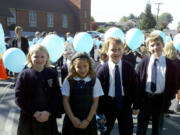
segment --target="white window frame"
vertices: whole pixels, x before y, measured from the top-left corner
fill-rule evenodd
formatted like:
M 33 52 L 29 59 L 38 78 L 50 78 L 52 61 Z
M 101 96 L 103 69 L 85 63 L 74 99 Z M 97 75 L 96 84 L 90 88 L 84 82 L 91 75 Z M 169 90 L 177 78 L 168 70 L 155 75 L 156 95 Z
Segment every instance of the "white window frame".
M 68 28 L 68 15 L 64 14 L 62 16 L 62 28 Z
M 53 13 L 47 13 L 47 21 L 48 27 L 54 27 L 54 18 Z
M 13 17 L 7 17 L 7 25 L 10 26 L 13 24 L 17 25 L 16 24 L 16 10 L 12 8 L 9 9 Z
M 37 25 L 37 15 L 35 11 L 29 11 L 29 26 L 32 27 L 36 27 Z
M 84 18 L 87 18 L 87 10 L 84 10 Z
M 87 28 L 87 23 L 84 23 L 84 29 L 86 32 Z

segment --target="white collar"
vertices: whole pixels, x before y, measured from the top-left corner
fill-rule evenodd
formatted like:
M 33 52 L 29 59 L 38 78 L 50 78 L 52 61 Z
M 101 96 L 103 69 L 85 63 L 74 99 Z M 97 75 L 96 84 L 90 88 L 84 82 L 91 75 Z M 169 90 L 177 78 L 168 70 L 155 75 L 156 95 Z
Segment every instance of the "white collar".
M 92 81 L 91 80 L 90 76 L 86 76 L 86 77 L 82 79 L 76 76 L 73 78 L 73 79 L 77 81 L 82 80 L 84 80 L 86 82 Z
M 109 59 L 108 62 L 110 68 L 113 69 L 115 68 L 115 65 L 118 65 L 120 67 L 122 62 L 121 58 L 117 64 L 113 63 L 115 62 L 111 62 L 113 61 Z

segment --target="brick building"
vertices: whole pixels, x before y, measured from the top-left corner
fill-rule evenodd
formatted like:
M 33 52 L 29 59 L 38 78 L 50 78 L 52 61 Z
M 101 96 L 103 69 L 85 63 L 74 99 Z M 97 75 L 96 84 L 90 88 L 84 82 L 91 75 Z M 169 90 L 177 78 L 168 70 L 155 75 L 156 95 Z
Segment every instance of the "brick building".
M 4 30 L 7 34 L 8 31 L 13 31 L 15 26 L 22 26 L 24 31 L 28 32 L 43 31 L 56 31 L 61 34 L 63 34 L 68 31 L 72 32 L 73 33 L 80 31 L 86 31 L 90 29 L 91 6 L 91 0 L 2 0 L 0 6 L 0 23 L 2 23 Z

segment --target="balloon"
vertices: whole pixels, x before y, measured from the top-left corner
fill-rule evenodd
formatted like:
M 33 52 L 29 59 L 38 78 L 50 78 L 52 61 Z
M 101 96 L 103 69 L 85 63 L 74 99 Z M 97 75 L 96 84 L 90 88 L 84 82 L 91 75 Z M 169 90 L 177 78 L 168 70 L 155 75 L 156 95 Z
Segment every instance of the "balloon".
M 40 38 L 37 42 L 36 44 L 41 44 L 43 40 L 43 38 Z
M 11 71 L 17 73 L 21 72 L 24 68 L 25 66 L 26 61 L 26 57 L 24 53 L 21 49 L 15 48 L 12 48 L 8 49 L 8 50 L 4 52 L 3 57 L 3 61 L 6 68 Z
M 45 46 L 48 51 L 48 52 L 50 56 L 50 61 L 54 63 L 55 62 L 61 57 L 64 51 L 64 44 L 63 39 L 56 35 L 52 34 L 47 36 L 43 39 L 43 40 L 41 44 Z
M 5 42 L 4 31 L 2 26 L 0 22 L 0 53 L 4 53 L 6 50 Z
M 159 30 L 156 30 L 151 33 L 156 33 L 160 35 L 162 37 L 164 44 L 167 42 L 166 39 L 166 34 L 163 32 Z
M 166 42 L 172 41 L 172 38 L 170 36 L 166 36 Z
M 29 46 L 30 48 L 33 44 L 33 42 L 32 41 L 28 41 Z
M 91 36 L 89 36 L 91 35 L 85 32 L 81 32 L 76 35 L 75 36 L 73 41 L 73 45 L 76 52 L 84 52 L 89 53 L 91 50 L 93 46 L 93 40 Z
M 173 41 L 173 43 L 175 47 L 179 52 L 180 50 L 180 33 L 176 35 L 175 34 Z
M 93 44 L 97 46 L 98 47 L 99 47 L 101 43 L 98 39 L 94 39 L 93 42 Z
M 124 44 L 124 34 L 121 29 L 120 29 L 116 27 L 113 27 L 109 29 L 105 32 L 105 40 L 107 40 L 107 38 L 111 37 L 115 37 L 119 38 Z
M 73 44 L 73 38 L 72 37 L 68 37 L 67 40 L 70 44 Z
M 4 40 L 4 32 L 1 22 L 0 25 L 0 41 Z
M 130 49 L 135 50 L 139 47 L 140 47 L 141 43 L 142 45 L 144 41 L 144 36 L 141 30 L 140 30 L 136 28 L 131 28 L 133 29 L 128 30 L 126 34 L 125 39 L 127 44 Z
M 3 54 L 6 50 L 5 42 L 0 41 L 0 53 L 2 53 Z

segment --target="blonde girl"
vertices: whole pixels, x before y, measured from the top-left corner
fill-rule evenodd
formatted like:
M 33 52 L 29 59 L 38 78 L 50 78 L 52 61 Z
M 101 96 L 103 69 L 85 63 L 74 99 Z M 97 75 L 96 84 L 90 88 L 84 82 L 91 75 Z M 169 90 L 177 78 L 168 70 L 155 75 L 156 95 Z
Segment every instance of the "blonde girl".
M 58 104 L 62 105 L 62 96 L 59 96 L 60 90 L 60 88 L 58 80 L 58 75 L 56 71 L 54 69 L 50 68 L 49 56 L 48 52 L 44 46 L 40 45 L 33 45 L 30 49 L 28 54 L 27 57 L 27 68 L 22 71 L 18 76 L 15 87 L 15 96 L 17 105 L 19 106 L 21 111 L 20 116 L 17 133 L 17 135 L 31 135 L 35 134 L 42 135 L 58 135 L 57 125 L 56 120 L 58 105 Z
M 166 42 L 164 49 L 164 53 L 166 57 L 172 60 L 174 60 L 175 63 L 177 67 L 177 70 L 176 70 L 178 73 L 178 77 L 177 81 L 178 85 L 178 91 L 176 95 L 177 102 L 176 111 L 179 112 L 180 112 L 180 85 L 179 87 L 180 83 L 179 85 L 180 80 L 179 82 L 180 74 L 180 73 L 179 69 L 178 69 L 180 65 L 180 61 L 177 56 L 177 51 L 174 46 L 173 43 L 174 42 L 168 42 L 167 44 Z

